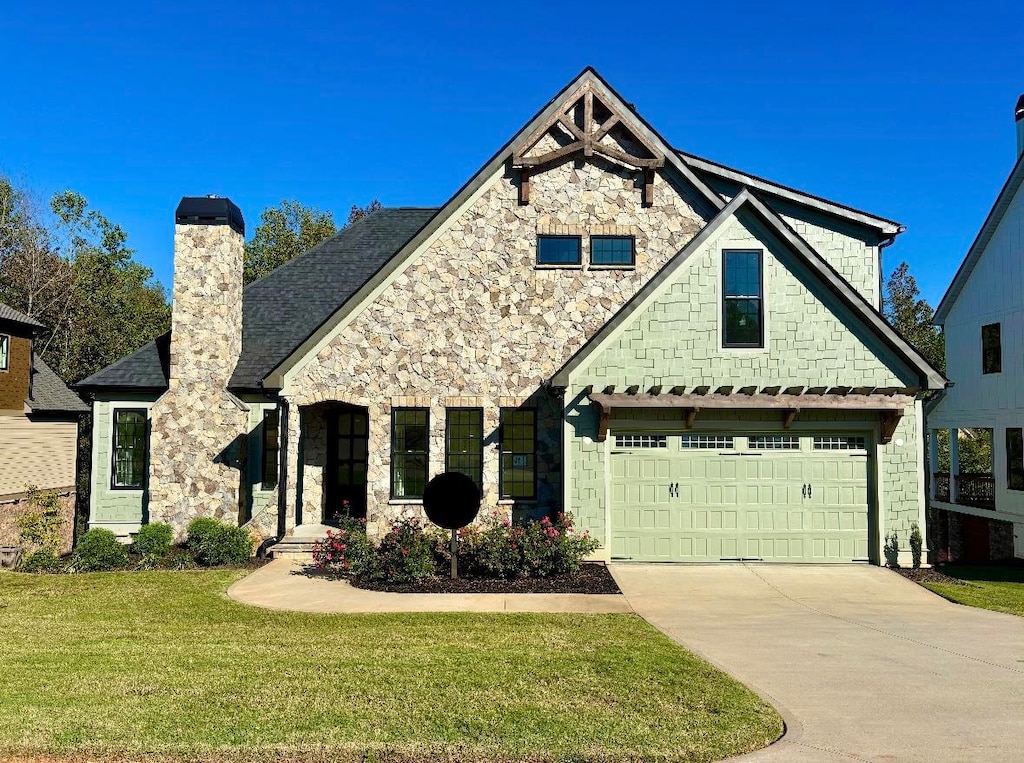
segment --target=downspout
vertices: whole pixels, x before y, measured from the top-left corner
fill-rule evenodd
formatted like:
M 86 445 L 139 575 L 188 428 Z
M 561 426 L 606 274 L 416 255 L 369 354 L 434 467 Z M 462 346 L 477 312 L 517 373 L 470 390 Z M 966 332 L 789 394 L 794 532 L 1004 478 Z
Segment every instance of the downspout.
M 878 243 L 878 270 L 879 288 L 878 292 L 879 296 L 879 311 L 882 307 L 882 296 L 884 293 L 884 285 L 882 261 L 882 250 L 893 244 L 898 236 L 906 231 L 906 227 L 900 224 L 895 233 L 881 239 Z

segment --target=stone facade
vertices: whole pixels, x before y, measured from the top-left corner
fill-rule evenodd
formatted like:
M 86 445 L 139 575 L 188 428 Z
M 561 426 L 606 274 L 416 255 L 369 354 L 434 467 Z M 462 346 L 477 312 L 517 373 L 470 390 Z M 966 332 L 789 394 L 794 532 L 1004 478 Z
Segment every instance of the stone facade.
M 170 523 L 179 533 L 196 516 L 207 516 L 238 523 L 243 510 L 240 505 L 248 415 L 244 404 L 226 390 L 241 348 L 244 237 L 227 225 L 180 225 L 176 226 L 171 352 L 169 389 L 152 405 L 148 502 L 149 520 Z
M 28 500 L 25 495 L 4 498 L 0 503 L 0 546 L 21 546 L 19 539 L 20 531 L 18 519 L 26 513 L 39 511 Z M 63 554 L 71 551 L 74 537 L 75 523 L 76 492 L 72 490 L 56 490 L 59 497 L 59 514 L 61 519 L 59 553 Z
M 498 409 L 526 404 L 538 406 L 542 423 L 541 448 L 549 454 L 540 470 L 539 502 L 555 508 L 561 504 L 560 443 L 560 402 L 539 387 L 707 223 L 696 210 L 701 203 L 660 174 L 655 177 L 653 205 L 642 207 L 637 173 L 599 159 L 585 162 L 566 162 L 533 175 L 530 204 L 519 205 L 517 185 L 504 173 L 493 178 L 471 206 L 452 219 L 437 239 L 297 373 L 283 394 L 302 408 L 335 399 L 368 408 L 370 416 L 369 507 L 371 523 L 420 509 L 390 502 L 390 412 L 412 397 L 431 410 L 430 475 L 444 471 L 444 410 L 454 399 L 473 398 L 484 409 L 484 506 L 498 505 Z M 635 266 L 603 270 L 588 268 L 588 235 L 612 231 L 636 236 Z M 583 235 L 583 266 L 547 269 L 535 266 L 537 234 L 562 232 Z M 317 495 L 302 499 L 304 506 L 320 502 Z M 290 475 L 289 491 L 296 490 L 297 480 Z

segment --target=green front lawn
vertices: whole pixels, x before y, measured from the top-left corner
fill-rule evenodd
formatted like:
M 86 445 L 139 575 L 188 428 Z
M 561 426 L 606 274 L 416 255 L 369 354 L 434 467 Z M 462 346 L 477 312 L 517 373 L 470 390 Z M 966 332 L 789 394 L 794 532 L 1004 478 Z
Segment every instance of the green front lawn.
M 969 583 L 969 585 L 945 584 L 924 582 L 925 587 L 952 601 L 962 604 L 1004 612 L 1024 617 L 1024 567 L 973 566 L 961 565 L 951 565 L 939 568 L 942 573 Z
M 233 760 L 664 760 L 709 761 L 763 746 L 782 734 L 780 717 L 750 691 L 673 643 L 639 618 L 631 615 L 538 615 L 444 614 L 318 615 L 265 611 L 232 602 L 223 593 L 240 573 L 228 571 L 106 573 L 72 576 L 0 575 L 0 755 L 36 752 L 110 757 Z

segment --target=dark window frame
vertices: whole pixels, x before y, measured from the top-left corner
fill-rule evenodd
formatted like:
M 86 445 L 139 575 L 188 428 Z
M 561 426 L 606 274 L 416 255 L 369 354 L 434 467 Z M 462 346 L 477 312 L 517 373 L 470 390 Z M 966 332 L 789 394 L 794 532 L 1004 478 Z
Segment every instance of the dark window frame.
M 400 495 L 396 493 L 396 465 L 399 457 L 418 456 L 422 455 L 424 464 L 423 469 L 423 483 L 424 489 L 429 479 L 430 422 L 430 407 L 401 406 L 403 407 L 393 407 L 391 412 L 390 473 L 390 483 L 389 494 L 391 500 L 421 500 L 423 496 L 404 493 Z M 407 412 L 421 412 L 425 414 L 425 421 L 423 425 L 425 429 L 424 447 L 422 451 L 405 450 L 400 452 L 396 450 L 398 418 L 398 414 Z
M 461 469 L 452 468 L 452 457 L 467 456 L 474 456 L 477 460 L 475 474 L 467 474 L 475 482 L 482 493 L 483 489 L 484 430 L 484 412 L 482 407 L 447 407 L 446 411 L 445 424 L 445 472 L 458 471 L 464 474 L 467 473 Z M 451 448 L 452 442 L 452 435 L 453 413 L 476 413 L 479 417 L 479 435 L 477 439 L 477 447 L 474 451 L 464 450 L 453 452 Z M 472 437 L 464 442 L 472 442 Z
M 1005 433 L 1007 476 L 1007 490 L 1024 491 L 1024 429 L 1007 427 Z M 1011 433 L 1015 434 L 1016 443 L 1011 444 Z M 1013 463 L 1016 456 L 1016 464 Z
M 982 347 L 982 374 L 1001 373 L 1001 324 L 997 322 L 981 326 Z M 994 339 L 994 347 L 989 346 L 992 339 Z
M 118 491 L 128 490 L 135 491 L 145 490 L 147 482 L 149 449 L 149 418 L 147 409 L 133 407 L 113 408 L 111 415 L 112 426 L 110 444 L 110 489 Z M 118 415 L 128 413 L 142 415 L 143 431 L 141 440 L 142 450 L 142 460 L 140 480 L 138 484 L 123 485 L 117 483 L 118 471 Z
M 538 234 L 537 238 L 535 256 L 535 265 L 539 267 L 564 268 L 575 268 L 582 267 L 582 235 L 570 235 Z M 567 262 L 542 262 L 541 257 L 542 242 L 548 240 L 574 240 L 577 245 L 577 253 L 575 261 Z
M 5 372 L 9 371 L 10 364 L 11 340 L 11 334 L 0 333 L 0 347 L 3 351 L 0 354 L 0 372 Z
M 721 284 L 722 293 L 721 298 L 721 339 L 723 348 L 752 349 L 763 349 L 765 345 L 764 270 L 764 257 L 763 250 L 745 249 L 725 249 L 722 253 L 721 265 L 722 269 Z M 757 343 L 743 342 L 730 342 L 727 317 L 729 300 L 753 300 L 756 299 L 758 308 L 758 339 Z M 758 270 L 758 295 L 754 297 L 747 295 L 727 295 L 727 288 L 728 278 L 727 265 L 730 254 L 745 254 L 757 256 Z
M 538 489 L 537 448 L 538 437 L 537 412 L 535 408 L 502 407 L 499 411 L 499 499 L 517 501 L 536 501 Z M 505 462 L 506 453 L 514 458 L 517 455 L 532 456 L 532 482 L 530 486 L 531 494 L 514 494 L 506 487 Z M 533 434 L 530 452 L 508 449 L 506 433 L 509 424 L 505 417 L 513 414 L 530 414 L 532 421 Z
M 632 235 L 602 235 L 590 235 L 590 249 L 589 253 L 590 261 L 590 266 L 594 268 L 626 268 L 635 267 L 636 259 L 636 237 Z M 607 262 L 603 263 L 595 262 L 594 257 L 594 242 L 603 240 L 629 241 L 630 245 L 630 258 L 628 262 Z
M 278 487 L 279 475 L 280 442 L 280 411 L 276 408 L 263 410 L 261 438 L 261 459 L 260 488 L 264 491 L 274 490 Z M 268 435 L 272 430 L 274 434 L 274 448 L 269 447 L 268 440 Z M 273 428 L 268 426 L 269 417 L 274 417 L 276 424 Z M 268 459 L 268 454 L 273 453 L 273 459 Z M 272 475 L 272 481 L 268 481 L 268 476 Z

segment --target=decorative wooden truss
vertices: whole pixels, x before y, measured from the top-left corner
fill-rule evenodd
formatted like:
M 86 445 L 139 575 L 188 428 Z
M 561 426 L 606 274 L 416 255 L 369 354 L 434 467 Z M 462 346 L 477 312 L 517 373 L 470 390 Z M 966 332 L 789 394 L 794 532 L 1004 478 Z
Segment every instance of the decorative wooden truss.
M 780 414 L 783 428 L 789 429 L 797 415 L 804 410 L 835 410 L 878 414 L 880 423 L 880 439 L 883 445 L 889 443 L 906 408 L 914 402 L 916 388 L 851 388 L 847 387 L 819 388 L 790 387 L 783 391 L 779 387 L 765 388 L 759 391 L 754 386 L 741 388 L 734 395 L 732 387 L 721 387 L 713 392 L 707 387 L 699 387 L 688 393 L 680 386 L 672 387 L 668 395 L 661 394 L 662 387 L 653 387 L 646 393 L 640 393 L 636 385 L 627 388 L 626 392 L 616 393 L 614 384 L 599 392 L 589 391 L 588 398 L 598 406 L 600 413 L 599 440 L 604 440 L 607 434 L 611 408 L 669 408 L 681 410 L 686 429 L 692 428 L 700 411 L 727 410 L 775 410 Z
M 665 155 L 638 131 L 629 127 L 636 118 L 594 92 L 589 81 L 562 102 L 553 114 L 521 143 L 513 152 L 512 166 L 520 172 L 520 203 L 529 204 L 531 171 L 578 155 L 587 158 L 597 155 L 644 172 L 643 206 L 650 206 L 653 202 L 653 183 L 655 170 L 665 165 Z M 539 154 L 530 155 L 548 135 L 559 145 Z

